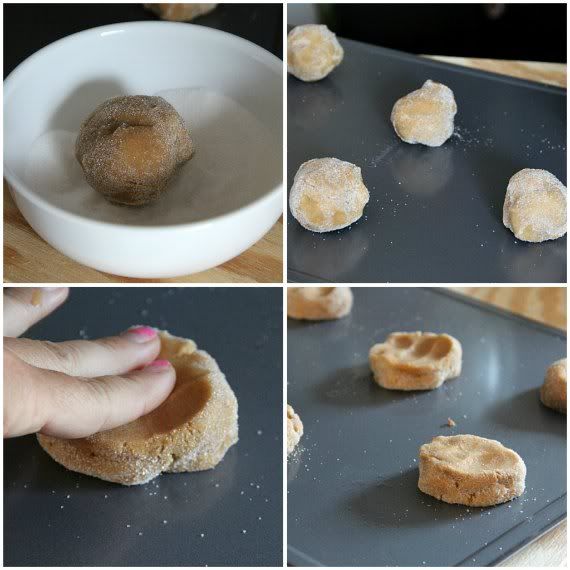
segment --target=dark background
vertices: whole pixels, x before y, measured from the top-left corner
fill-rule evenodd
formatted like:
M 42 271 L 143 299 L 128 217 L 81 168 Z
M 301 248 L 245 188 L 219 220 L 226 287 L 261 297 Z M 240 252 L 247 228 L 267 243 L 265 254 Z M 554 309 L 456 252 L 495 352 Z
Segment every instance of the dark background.
M 8 75 L 17 65 L 36 51 L 57 40 L 74 33 L 100 26 L 131 21 L 160 20 L 155 14 L 145 9 L 142 4 L 4 4 L 4 78 Z M 244 38 L 266 49 L 282 59 L 282 34 L 283 8 L 282 4 L 221 4 L 212 12 L 193 20 L 192 23 L 222 30 Z
M 511 59 L 556 62 L 566 62 L 566 3 L 559 2 L 551 4 L 543 3 L 529 4 L 354 4 L 288 5 L 288 25 L 294 26 L 306 23 L 325 23 L 339 36 L 412 53 L 438 55 L 502 59 Z
M 216 468 L 198 473 L 164 474 L 145 485 L 127 487 L 66 470 L 43 452 L 33 435 L 4 441 L 4 564 L 8 566 L 278 566 L 282 565 L 282 288 L 123 288 L 72 288 L 68 301 L 58 310 L 26 333 L 26 337 L 59 341 L 76 338 L 93 338 L 115 334 L 137 323 L 148 324 L 191 339 L 215 358 L 239 400 L 239 439 Z

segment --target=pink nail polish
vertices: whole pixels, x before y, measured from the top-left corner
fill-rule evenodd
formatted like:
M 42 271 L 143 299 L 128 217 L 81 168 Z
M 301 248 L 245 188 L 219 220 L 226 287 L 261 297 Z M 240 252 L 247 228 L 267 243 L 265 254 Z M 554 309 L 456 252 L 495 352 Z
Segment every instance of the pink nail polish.
M 157 336 L 157 332 L 154 328 L 147 326 L 142 326 L 140 325 L 129 328 L 124 334 L 128 339 L 138 343 L 143 343 L 155 338 Z
M 158 369 L 162 369 L 167 367 L 171 365 L 169 361 L 167 360 L 156 360 L 146 365 L 145 368 Z

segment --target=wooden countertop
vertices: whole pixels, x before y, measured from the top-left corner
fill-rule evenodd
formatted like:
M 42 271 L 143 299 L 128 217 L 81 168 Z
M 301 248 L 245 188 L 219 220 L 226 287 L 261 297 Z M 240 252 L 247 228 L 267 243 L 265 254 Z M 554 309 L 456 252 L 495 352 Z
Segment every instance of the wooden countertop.
M 455 287 L 451 289 L 534 320 L 562 329 L 567 331 L 567 293 L 565 287 L 476 287 L 464 288 Z M 526 567 L 567 566 L 567 521 L 565 520 L 542 536 L 500 564 L 500 566 L 515 567 Z

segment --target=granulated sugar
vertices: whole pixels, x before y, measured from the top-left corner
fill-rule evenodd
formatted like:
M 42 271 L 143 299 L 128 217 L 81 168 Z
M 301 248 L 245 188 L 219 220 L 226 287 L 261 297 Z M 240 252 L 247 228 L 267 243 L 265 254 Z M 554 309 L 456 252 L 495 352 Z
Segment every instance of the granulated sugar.
M 195 156 L 182 167 L 171 183 L 167 192 L 155 203 L 139 208 L 120 207 L 112 204 L 88 185 L 74 154 L 74 148 L 80 123 L 76 132 L 49 131 L 41 135 L 32 145 L 26 158 L 25 181 L 33 190 L 53 204 L 73 213 L 108 222 L 143 225 L 171 224 L 203 220 L 232 211 L 253 201 L 281 183 L 282 168 L 281 133 L 273 133 L 252 113 L 236 101 L 218 92 L 204 88 L 184 88 L 173 90 L 167 90 L 156 93 L 172 104 L 184 120 L 195 144 Z M 86 118 L 94 109 L 84 109 Z

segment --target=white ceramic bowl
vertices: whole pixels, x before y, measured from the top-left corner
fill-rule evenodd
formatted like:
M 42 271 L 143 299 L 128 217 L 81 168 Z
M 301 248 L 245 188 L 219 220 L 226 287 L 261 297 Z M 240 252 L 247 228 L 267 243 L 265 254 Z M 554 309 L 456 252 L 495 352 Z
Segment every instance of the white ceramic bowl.
M 138 22 L 95 28 L 64 38 L 35 53 L 10 74 L 4 85 L 4 173 L 18 207 L 34 230 L 53 246 L 76 261 L 100 270 L 122 276 L 154 278 L 178 276 L 214 267 L 241 253 L 262 237 L 277 220 L 282 211 L 282 62 L 261 48 L 236 36 L 197 25 L 159 22 Z M 36 160 L 38 139 L 51 131 L 66 132 L 69 139 L 78 131 L 82 121 L 100 102 L 118 94 L 155 94 L 166 89 L 198 88 L 210 89 L 238 103 L 238 107 L 265 129 L 265 140 L 245 140 L 235 147 L 236 164 L 231 166 L 240 176 L 218 175 L 216 144 L 206 141 L 208 119 L 219 131 L 226 118 L 211 116 L 216 105 L 203 112 L 211 114 L 196 131 L 189 125 L 197 146 L 196 156 L 182 169 L 190 175 L 178 174 L 176 189 L 165 194 L 156 204 L 138 209 L 110 205 L 95 191 L 86 187 L 78 164 L 69 162 L 71 149 L 52 149 L 50 160 L 62 160 L 66 172 L 42 174 L 43 160 Z M 64 160 L 58 154 L 70 154 Z M 195 175 L 202 167 L 204 175 Z

